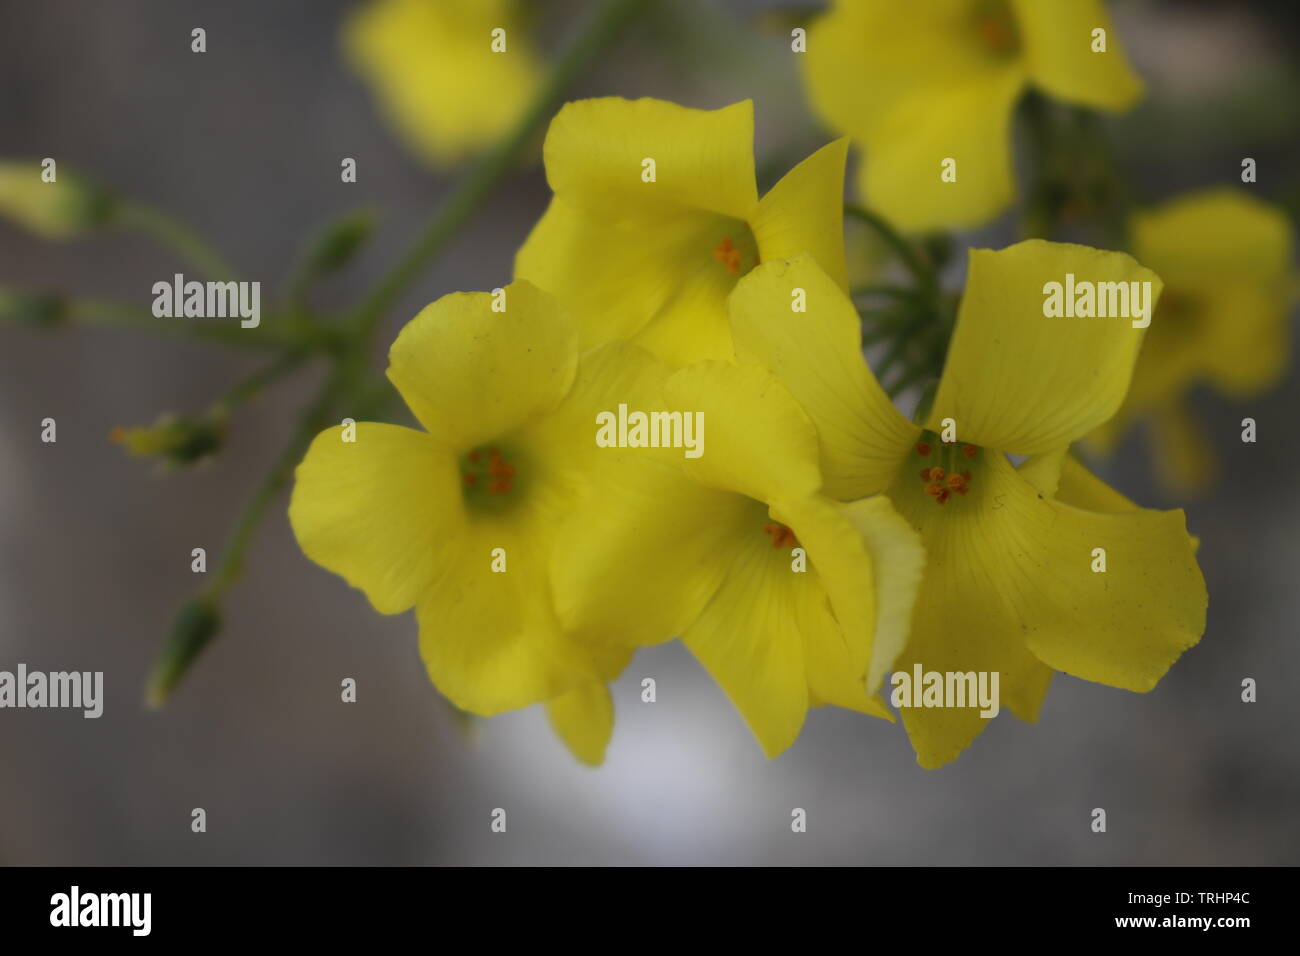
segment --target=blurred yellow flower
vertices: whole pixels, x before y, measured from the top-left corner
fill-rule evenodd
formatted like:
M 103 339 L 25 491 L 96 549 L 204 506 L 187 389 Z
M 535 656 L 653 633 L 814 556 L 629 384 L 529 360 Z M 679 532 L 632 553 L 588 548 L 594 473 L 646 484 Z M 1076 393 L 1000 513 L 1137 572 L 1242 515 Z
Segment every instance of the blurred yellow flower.
M 778 755 L 796 740 L 810 706 L 833 705 L 892 720 L 877 692 L 884 672 L 903 647 L 924 558 L 917 536 L 883 496 L 843 505 L 821 496 L 816 433 L 806 415 L 767 370 L 757 366 L 705 361 L 676 372 L 665 385 L 666 406 L 699 411 L 709 426 L 708 453 L 679 466 L 631 468 L 592 497 L 564 537 L 564 560 L 555 573 L 557 608 L 565 624 L 594 643 L 613 635 L 635 645 L 657 644 L 678 635 L 729 696 L 769 758 Z
M 541 83 L 542 67 L 528 31 L 521 28 L 520 4 L 512 0 L 369 0 L 347 17 L 342 32 L 343 47 L 351 65 L 370 85 L 384 113 L 412 151 L 437 168 L 453 165 L 494 142 L 521 116 Z
M 1285 213 L 1237 188 L 1217 188 L 1187 195 L 1135 215 L 1131 225 L 1134 256 L 1163 276 L 1166 285 L 1141 352 L 1130 391 L 1119 414 L 1094 434 L 1094 442 L 1104 450 L 1111 448 L 1134 421 L 1148 417 L 1154 428 L 1160 477 L 1171 487 L 1187 493 L 1203 487 L 1213 472 L 1213 454 L 1200 426 L 1186 406 L 1185 395 L 1196 383 L 1207 383 L 1233 399 L 1255 396 L 1275 384 L 1283 373 L 1290 350 L 1289 320 L 1297 289 L 1293 229 Z
M 858 189 L 866 203 L 900 228 L 911 231 L 979 226 L 997 216 L 1014 198 L 1010 127 L 1014 104 L 1028 83 L 1059 100 L 1105 110 L 1123 110 L 1134 104 L 1142 90 L 1101 0 L 928 0 L 902 4 L 893 0 L 835 0 L 831 10 L 810 27 L 807 54 L 800 56 L 812 106 L 826 124 L 866 148 L 858 173 Z M 1100 41 L 1096 31 L 1104 31 L 1105 52 L 1094 52 Z
M 7 219 L 45 239 L 63 239 L 75 237 L 107 220 L 111 205 L 106 193 L 71 174 L 63 173 L 53 182 L 43 181 L 43 166 L 35 162 L 15 161 L 0 161 L 0 218 Z
M 604 98 L 568 103 L 551 122 L 543 155 L 554 198 L 517 255 L 514 273 L 557 295 L 577 319 L 582 345 L 629 338 L 672 365 L 731 357 L 725 299 L 738 280 L 758 262 L 810 251 L 842 287 L 846 287 L 843 241 L 843 183 L 846 141 L 831 143 L 797 165 L 762 200 L 757 196 L 753 151 L 753 106 L 748 100 L 714 111 L 691 109 L 660 100 Z
M 575 328 L 550 297 L 524 281 L 505 288 L 504 311 L 494 311 L 492 293 L 445 295 L 408 323 L 391 348 L 388 375 L 425 431 L 367 422 L 327 429 L 316 438 L 298 469 L 288 516 L 305 555 L 363 590 L 379 613 L 394 614 L 416 607 L 421 653 L 434 685 L 460 709 L 485 716 L 547 700 L 552 723 L 576 755 L 588 763 L 600 762 L 612 727 L 612 709 L 604 682 L 618 675 L 631 651 L 606 644 L 583 646 L 564 631 L 552 606 L 550 567 L 555 537 L 588 486 L 599 483 L 608 456 L 593 441 L 595 415 L 621 401 L 657 400 L 665 370 L 642 351 L 622 342 L 579 355 Z
M 816 425 L 828 491 L 845 500 L 885 491 L 900 513 L 920 532 L 926 554 L 925 573 L 900 671 L 999 672 L 1002 701 L 1020 718 L 1035 721 L 1054 669 L 1132 691 L 1149 691 L 1185 649 L 1196 643 L 1204 628 L 1207 596 L 1182 512 L 1139 510 L 1068 457 L 1067 448 L 1117 411 L 1128 385 L 1143 333 L 1124 318 L 1047 318 L 1043 308 L 1043 285 L 1070 273 L 1094 281 L 1150 281 L 1157 295 L 1161 280 L 1127 255 L 1032 239 L 1001 251 L 972 250 L 969 275 L 946 365 L 924 427 L 910 423 L 890 404 L 861 355 L 858 314 L 836 286 L 808 259 L 763 265 L 738 287 L 731 304 L 737 354 L 763 363 L 784 383 Z M 902 708 L 902 718 L 922 766 L 934 768 L 954 759 L 988 724 L 975 707 Z M 792 316 L 787 304 L 794 286 L 807 292 L 807 315 Z M 1033 456 L 1016 469 L 1006 454 Z

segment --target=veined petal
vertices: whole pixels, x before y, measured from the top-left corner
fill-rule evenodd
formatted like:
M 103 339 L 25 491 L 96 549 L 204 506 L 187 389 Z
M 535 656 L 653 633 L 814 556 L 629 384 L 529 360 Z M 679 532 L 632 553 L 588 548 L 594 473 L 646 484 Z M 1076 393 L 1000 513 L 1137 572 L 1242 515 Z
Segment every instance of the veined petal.
M 635 208 L 655 215 L 672 206 L 709 211 L 738 219 L 748 219 L 757 201 L 753 151 L 753 106 L 749 99 L 715 111 L 692 109 L 658 99 L 629 100 L 610 97 L 570 102 L 562 108 L 551 123 L 543 150 L 548 180 L 555 194 L 600 216 L 621 208 Z M 643 179 L 646 159 L 654 160 L 654 181 Z
M 818 150 L 787 173 L 760 201 L 751 225 L 763 262 L 792 258 L 806 253 L 814 258 L 841 289 L 847 292 L 848 288 L 843 235 L 844 178 L 848 139 L 842 138 Z
M 753 510 L 752 532 L 736 545 L 725 580 L 694 624 L 683 634 L 683 642 L 718 683 L 740 713 L 770 759 L 787 749 L 801 731 L 810 701 L 800 624 L 808 621 L 801 589 L 815 587 L 815 582 L 791 571 L 789 553 L 774 553 L 770 539 L 761 531 L 762 508 Z M 833 622 L 828 613 L 821 623 Z
M 683 284 L 724 271 L 712 257 L 712 250 L 730 227 L 723 218 L 691 209 L 677 209 L 651 218 L 615 206 L 596 214 L 557 195 L 516 255 L 515 275 L 555 294 L 576 319 L 582 349 L 608 341 L 632 338 L 682 295 Z
M 364 422 L 355 424 L 355 441 L 342 441 L 342 427 L 329 428 L 316 437 L 296 471 L 296 480 L 289 507 L 289 519 L 301 548 L 310 559 L 345 578 L 353 586 L 362 589 L 378 612 L 392 615 L 410 608 L 431 585 L 446 557 L 446 541 L 457 539 L 466 523 L 455 459 L 421 432 L 390 425 Z
M 584 683 L 567 693 L 546 702 L 546 712 L 552 728 L 576 759 L 589 766 L 597 766 L 603 763 L 606 749 L 612 735 L 614 720 L 613 701 L 607 685 L 593 681 Z
M 1105 252 L 1077 245 L 1028 240 L 999 251 L 971 249 L 969 273 L 946 363 L 927 426 L 939 432 L 946 417 L 956 421 L 957 440 L 1028 456 L 1066 446 L 1113 416 L 1124 399 L 1144 332 L 1127 317 L 1049 317 L 1044 314 L 1049 282 L 1058 284 L 1063 298 L 1069 282 L 1114 283 L 1128 293 L 1131 283 L 1149 283 L 1149 306 L 1153 306 L 1162 288 L 1161 278 L 1123 253 Z
M 555 483 L 570 489 L 593 481 L 609 483 L 601 468 L 623 455 L 617 447 L 601 447 L 597 442 L 602 414 L 618 416 L 620 405 L 626 405 L 629 413 L 638 411 L 650 414 L 667 411 L 662 392 L 672 370 L 644 350 L 628 342 L 610 342 L 582 353 L 574 382 L 558 408 L 517 437 L 522 448 L 552 476 L 565 475 Z M 686 440 L 685 422 L 675 426 L 675 419 L 654 429 L 655 440 Z M 685 448 L 662 448 L 646 454 L 666 460 L 681 461 Z
M 826 594 L 837 630 L 805 628 L 805 635 L 831 638 L 807 647 L 806 660 L 812 692 L 824 702 L 846 706 L 844 689 L 850 690 L 849 700 L 861 700 L 864 691 L 878 691 L 884 675 L 907 643 L 914 602 L 921 582 L 924 553 L 919 536 L 883 495 L 841 505 L 820 497 L 777 505 L 772 515 L 793 530 Z
M 1096 108 L 1118 111 L 1130 108 L 1143 94 L 1143 84 L 1133 71 L 1118 33 L 1102 0 L 1056 0 L 1046 3 L 1035 0 L 1012 0 L 1023 47 L 1023 55 L 1032 81 L 1055 98 Z M 1095 29 L 1105 30 L 1105 52 L 1093 51 Z
M 675 372 L 664 387 L 668 406 L 688 413 L 701 412 L 705 427 L 699 457 L 683 461 L 689 475 L 706 486 L 737 492 L 759 501 L 793 500 L 817 492 L 821 484 L 816 431 L 807 416 L 787 390 L 762 366 L 748 363 L 740 365 L 704 361 Z
M 549 580 L 550 544 L 528 521 L 498 519 L 473 521 L 462 538 L 444 545 L 457 559 L 445 562 L 440 574 L 417 606 L 421 653 L 432 682 L 460 709 L 487 716 L 555 698 L 588 681 L 610 680 L 622 666 L 572 642 L 563 632 L 553 610 Z M 504 551 L 505 572 L 491 571 L 495 548 Z
M 1014 190 L 1010 145 L 1013 107 L 1023 88 L 1023 76 L 1018 65 L 1004 65 L 953 79 L 953 85 L 926 91 L 925 98 L 904 100 L 889 111 L 881 122 L 862 137 L 867 152 L 858 172 L 859 189 L 868 205 L 903 230 L 915 232 L 938 228 L 972 228 L 993 220 L 1013 200 Z M 946 160 L 951 160 L 956 179 L 948 181 L 941 177 Z
M 577 366 L 577 337 L 573 326 L 552 298 L 525 281 L 517 281 L 504 288 L 505 311 L 493 312 L 495 297 L 492 293 L 453 293 L 429 305 L 404 327 L 390 349 L 388 376 L 411 409 L 437 443 L 458 453 L 527 425 L 556 407 L 570 389 Z
M 679 467 L 627 454 L 606 473 L 609 480 L 591 494 L 561 532 L 555 554 L 553 574 L 557 609 L 566 628 L 578 639 L 592 645 L 604 642 L 633 646 L 661 643 L 681 634 L 697 617 L 721 584 L 737 544 L 760 526 L 752 521 L 753 504 L 741 495 L 704 487 L 686 478 Z
M 726 301 L 737 280 L 715 262 L 702 256 L 698 257 L 679 272 L 681 283 L 662 309 L 634 340 L 637 344 L 672 366 L 679 367 L 703 360 L 730 360 L 735 354 L 727 321 Z
M 817 430 L 825 494 L 846 501 L 874 494 L 888 486 L 920 432 L 889 402 L 862 355 L 860 319 L 851 302 L 831 279 L 806 255 L 788 261 L 766 262 L 740 281 L 730 299 L 732 332 L 738 356 L 759 362 L 771 370 L 811 418 Z M 796 289 L 804 292 L 805 313 L 792 311 Z

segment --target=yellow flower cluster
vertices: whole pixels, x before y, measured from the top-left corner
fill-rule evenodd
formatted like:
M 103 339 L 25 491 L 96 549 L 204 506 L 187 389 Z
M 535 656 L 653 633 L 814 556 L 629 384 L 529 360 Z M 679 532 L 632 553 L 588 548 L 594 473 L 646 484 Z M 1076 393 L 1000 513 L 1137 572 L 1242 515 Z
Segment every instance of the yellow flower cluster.
M 942 378 L 929 411 L 914 423 L 893 407 L 862 356 L 860 319 L 846 291 L 842 211 L 846 142 L 834 142 L 801 162 L 761 199 L 755 187 L 750 102 L 708 112 L 653 100 L 598 99 L 568 104 L 554 119 L 543 149 L 553 200 L 516 257 L 516 281 L 495 293 L 448 294 L 405 326 L 390 350 L 388 375 L 423 429 L 364 423 L 319 434 L 298 470 L 289 516 L 305 554 L 362 590 L 380 613 L 417 612 L 422 656 L 432 681 L 459 708 L 485 716 L 543 701 L 556 731 L 583 762 L 601 761 L 613 727 L 609 685 L 639 648 L 679 637 L 729 696 L 769 757 L 792 745 L 811 706 L 833 705 L 892 720 L 880 693 L 893 671 L 998 672 L 1003 702 L 1021 719 L 1035 720 L 1054 670 L 1133 691 L 1148 691 L 1204 630 L 1207 595 L 1182 512 L 1139 509 L 1071 458 L 1070 445 L 1105 425 L 1124 405 L 1145 330 L 1126 320 L 1045 318 L 1043 287 L 1070 274 L 1099 283 L 1145 283 L 1159 297 L 1162 279 L 1126 254 L 1031 239 L 1000 251 L 974 250 Z M 902 707 L 902 722 L 924 767 L 953 760 L 988 723 L 976 707 Z M 630 408 L 661 428 L 654 440 L 600 441 L 600 423 Z M 688 419 L 702 423 L 697 456 L 684 454 L 673 429 Z

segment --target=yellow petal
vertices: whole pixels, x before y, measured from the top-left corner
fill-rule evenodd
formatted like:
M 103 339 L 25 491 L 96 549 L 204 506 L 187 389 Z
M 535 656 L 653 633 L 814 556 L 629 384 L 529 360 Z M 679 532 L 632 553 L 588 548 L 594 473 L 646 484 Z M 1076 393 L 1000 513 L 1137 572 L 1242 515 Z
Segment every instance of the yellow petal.
M 766 369 L 755 364 L 735 365 L 705 361 L 675 372 L 664 388 L 669 407 L 703 414 L 704 440 L 700 457 L 683 461 L 688 474 L 706 486 L 737 492 L 760 501 L 794 500 L 817 491 L 821 483 L 816 430 L 792 396 Z
M 613 731 L 614 716 L 612 697 L 606 685 L 596 682 L 586 682 L 573 690 L 546 702 L 546 713 L 553 729 L 577 760 L 592 767 L 603 763 L 605 752 Z
M 1230 395 L 1247 397 L 1274 385 L 1284 371 L 1289 350 L 1289 313 L 1298 287 L 1293 261 L 1294 232 L 1284 212 L 1236 188 L 1219 188 L 1190 194 L 1135 216 L 1132 223 L 1135 254 L 1164 279 L 1169 290 L 1155 316 L 1135 377 L 1129 408 L 1136 414 L 1175 397 L 1195 381 L 1205 378 Z
M 1172 488 L 1185 497 L 1201 494 L 1209 487 L 1217 471 L 1217 461 L 1214 450 L 1204 427 L 1184 401 L 1172 401 L 1159 405 L 1154 412 L 1152 422 L 1154 443 L 1153 454 L 1160 479 L 1165 487 Z
M 847 688 L 850 700 L 861 700 L 864 691 L 877 691 L 887 670 L 906 646 L 914 603 L 920 586 L 924 556 L 919 536 L 883 495 L 846 504 L 833 503 L 821 497 L 779 505 L 772 514 L 794 531 L 825 594 L 837 628 L 805 628 L 805 635 L 834 636 L 819 649 L 810 644 L 805 651 L 811 689 L 823 702 L 854 706 L 832 688 Z
M 1024 67 L 1015 56 L 1001 56 L 981 43 L 975 7 L 962 1 L 913 4 L 839 2 L 809 30 L 808 53 L 801 57 L 814 108 L 831 127 L 865 145 L 866 155 L 858 173 L 859 188 L 869 205 L 904 230 L 975 226 L 992 218 L 1009 204 L 1013 195 L 1010 153 L 1010 123 L 1013 105 L 1024 84 Z M 957 180 L 945 183 L 940 177 L 942 160 L 955 159 Z
M 344 23 L 341 41 L 351 66 L 370 84 L 387 118 L 416 153 L 437 167 L 456 163 L 470 153 L 491 144 L 517 121 L 535 94 L 543 73 L 528 32 L 520 27 L 518 3 L 509 0 L 376 0 L 354 9 Z M 494 52 L 492 30 L 504 29 L 505 52 Z
M 635 646 L 659 643 L 681 635 L 719 588 L 736 542 L 760 527 L 752 521 L 753 506 L 744 496 L 705 487 L 687 479 L 680 468 L 629 455 L 604 474 L 609 479 L 584 501 L 579 513 L 565 524 L 556 549 L 554 573 L 556 605 L 562 621 L 573 635 L 590 644 L 609 642 Z
M 1069 273 L 1076 283 L 1150 282 L 1151 302 L 1157 299 L 1163 286 L 1159 277 L 1125 254 L 1100 251 L 1078 245 L 1029 240 L 1000 251 L 971 250 L 968 279 L 946 363 L 927 426 L 938 431 L 947 417 L 955 420 L 957 440 L 1026 455 L 1054 450 L 1071 443 L 1116 414 L 1128 387 L 1144 331 L 1126 317 L 1049 317 L 1044 314 L 1047 283 L 1064 284 Z
M 438 444 L 460 453 L 532 423 L 558 405 L 572 385 L 577 363 L 577 333 L 552 298 L 525 281 L 518 281 L 504 288 L 504 311 L 493 311 L 493 303 L 503 301 L 491 293 L 456 293 L 444 296 L 423 310 L 403 328 L 390 350 L 388 376 L 419 420 Z
M 817 583 L 791 571 L 789 552 L 776 552 L 762 528 L 763 509 L 753 510 L 752 532 L 736 544 L 725 581 L 695 623 L 683 634 L 683 642 L 724 690 L 770 759 L 787 749 L 801 731 L 809 704 L 809 694 L 800 624 L 808 622 L 801 588 L 815 588 Z M 834 624 L 828 613 L 819 623 Z
M 628 342 L 610 342 L 582 353 L 574 380 L 563 400 L 552 412 L 517 437 L 520 448 L 550 474 L 569 473 L 559 483 L 572 487 L 580 474 L 583 483 L 609 484 L 612 480 L 603 474 L 602 466 L 616 461 L 626 453 L 616 447 L 608 448 L 597 445 L 599 415 L 603 413 L 617 414 L 621 403 L 630 411 L 656 412 L 667 411 L 662 390 L 672 370 L 642 349 Z M 683 459 L 685 448 L 661 448 L 646 454 L 675 463 Z M 670 422 L 666 436 L 657 428 L 656 436 L 675 441 L 679 436 Z M 683 421 L 680 438 L 686 439 Z
M 289 519 L 305 555 L 364 591 L 376 610 L 389 615 L 409 609 L 430 586 L 448 557 L 440 544 L 457 538 L 466 523 L 455 459 L 440 449 L 423 433 L 395 426 L 362 422 L 355 425 L 355 442 L 342 442 L 343 428 L 330 428 L 317 436 L 296 472 L 296 480 L 289 508 Z
M 1008 474 L 1037 502 L 1039 491 L 1016 475 L 1009 462 L 998 454 L 985 454 L 974 466 L 970 493 L 939 506 L 923 491 L 924 483 L 909 471 L 901 473 L 889 496 L 899 511 L 920 531 L 927 559 L 907 647 L 897 661 L 895 673 L 913 674 L 918 664 L 923 672 L 999 674 L 999 703 L 1024 721 L 1035 721 L 1053 672 L 1030 652 L 1021 636 L 1026 623 L 1017 612 L 1013 597 L 1019 590 L 1037 586 L 1037 579 L 1025 580 L 1019 561 L 1025 547 L 1016 519 L 1005 507 Z M 928 708 L 902 706 L 899 711 L 920 765 L 934 769 L 956 758 L 987 726 L 992 717 L 980 717 L 980 706 Z
M 840 139 L 825 146 L 800 163 L 780 180 L 760 201 L 751 224 L 762 262 L 792 258 L 806 253 L 815 259 L 841 289 L 848 290 L 843 235 L 844 178 L 848 139 Z
M 1013 107 L 1023 87 L 1019 70 L 1008 67 L 960 80 L 953 88 L 937 91 L 928 103 L 910 101 L 890 113 L 890 120 L 862 138 L 867 152 L 858 172 L 859 190 L 869 206 L 903 230 L 914 232 L 944 228 L 973 228 L 995 219 L 1010 203 L 1015 193 L 1010 148 L 1010 130 Z M 941 179 L 944 161 L 953 159 L 954 182 Z
M 551 549 L 546 537 L 524 520 L 475 520 L 462 537 L 435 544 L 456 558 L 445 562 L 440 574 L 417 606 L 421 653 L 433 684 L 460 709 L 486 716 L 552 699 L 587 681 L 611 679 L 622 666 L 617 658 L 599 656 L 567 638 L 554 614 L 548 577 Z M 491 571 L 495 548 L 504 552 L 505 572 Z
M 693 109 L 657 99 L 628 100 L 612 97 L 566 103 L 552 122 L 543 147 L 548 181 L 556 195 L 597 215 L 606 216 L 628 208 L 658 216 L 671 207 L 708 211 L 737 219 L 747 219 L 757 202 L 753 152 L 753 107 L 748 99 L 714 111 Z M 647 160 L 654 160 L 654 181 L 649 179 Z
M 865 497 L 886 488 L 921 431 L 895 409 L 879 385 L 862 355 L 860 319 L 851 302 L 817 264 L 805 256 L 786 261 L 766 262 L 740 281 L 730 300 L 732 330 L 738 355 L 766 365 L 795 398 L 816 426 L 825 493 L 842 501 Z M 792 311 L 796 290 L 803 290 L 806 312 Z
M 712 250 L 733 225 L 725 218 L 691 209 L 673 209 L 673 215 L 644 216 L 616 206 L 596 214 L 556 196 L 517 254 L 514 273 L 557 295 L 577 321 L 581 348 L 633 337 L 683 296 L 683 287 L 699 279 L 726 278 L 726 272 L 712 256 Z M 721 309 L 711 323 L 725 335 L 725 316 Z
M 1132 70 L 1120 37 L 1102 0 L 1058 0 L 1044 4 L 1038 0 L 1013 0 L 1025 60 L 1031 81 L 1055 98 L 1091 107 L 1116 111 L 1130 108 L 1143 94 L 1143 84 Z M 1102 38 L 1093 35 L 1099 29 L 1104 31 L 1105 52 L 1093 50 Z
M 726 299 L 735 284 L 735 277 L 711 259 L 698 254 L 689 264 L 678 272 L 681 283 L 654 319 L 633 341 L 669 364 L 678 367 L 703 360 L 731 360 L 734 352 L 726 317 Z

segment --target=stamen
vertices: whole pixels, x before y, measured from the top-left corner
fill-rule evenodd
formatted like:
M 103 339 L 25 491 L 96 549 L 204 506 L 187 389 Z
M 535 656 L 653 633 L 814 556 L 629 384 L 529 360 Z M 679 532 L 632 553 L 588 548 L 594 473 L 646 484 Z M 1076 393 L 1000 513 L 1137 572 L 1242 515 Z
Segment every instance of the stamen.
M 742 253 L 734 244 L 730 236 L 725 236 L 713 250 L 713 257 L 727 268 L 728 273 L 733 276 L 739 276 L 741 269 Z
M 475 449 L 466 454 L 462 462 L 461 476 L 464 487 L 468 489 L 479 486 L 480 477 L 487 479 L 485 483 L 487 491 L 494 495 L 504 495 L 512 490 L 516 469 L 503 458 L 496 447 L 484 449 Z M 484 463 L 484 454 L 487 459 Z
M 954 442 L 942 445 L 938 450 L 938 459 L 944 464 L 929 466 L 920 470 L 920 477 L 924 483 L 924 491 L 940 505 L 948 502 L 953 494 L 964 496 L 969 493 L 973 474 L 969 469 L 959 470 L 961 458 L 972 459 L 979 453 L 979 446 L 971 444 L 960 445 Z M 917 447 L 918 453 L 924 448 L 927 454 L 934 449 L 928 442 L 920 442 Z
M 797 539 L 790 527 L 777 523 L 768 523 L 763 526 L 763 530 L 772 537 L 772 548 L 777 549 L 784 547 L 794 547 L 798 545 Z

